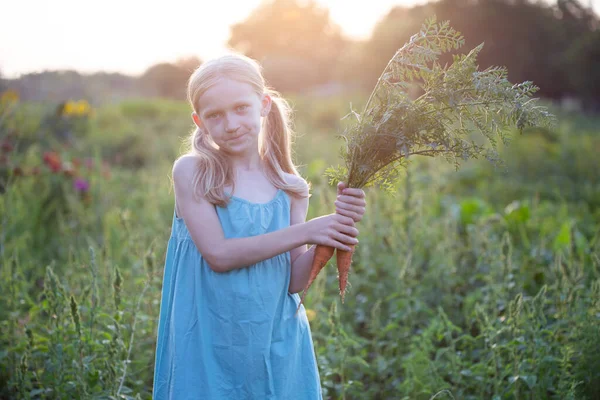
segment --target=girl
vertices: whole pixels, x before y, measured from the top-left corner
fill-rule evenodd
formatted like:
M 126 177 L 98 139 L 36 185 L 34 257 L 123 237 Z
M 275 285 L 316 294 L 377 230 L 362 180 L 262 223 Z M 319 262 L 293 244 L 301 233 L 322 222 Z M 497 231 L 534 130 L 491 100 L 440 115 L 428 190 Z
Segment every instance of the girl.
M 157 344 L 153 394 L 155 400 L 175 399 L 241 400 L 245 399 L 310 400 L 322 398 L 320 383 L 309 325 L 304 307 L 295 315 L 300 300 L 298 293 L 306 287 L 315 247 L 308 250 L 306 244 L 322 244 L 345 250 L 357 242 L 358 231 L 353 224 L 362 218 L 365 208 L 364 191 L 339 185 L 336 213 L 306 221 L 309 192 L 307 183 L 299 175 L 291 159 L 288 104 L 273 91 L 266 88 L 258 63 L 242 55 L 229 55 L 204 63 L 189 78 L 188 96 L 196 129 L 191 136 L 191 151 L 175 161 L 172 172 L 175 196 L 175 207 L 165 266 Z

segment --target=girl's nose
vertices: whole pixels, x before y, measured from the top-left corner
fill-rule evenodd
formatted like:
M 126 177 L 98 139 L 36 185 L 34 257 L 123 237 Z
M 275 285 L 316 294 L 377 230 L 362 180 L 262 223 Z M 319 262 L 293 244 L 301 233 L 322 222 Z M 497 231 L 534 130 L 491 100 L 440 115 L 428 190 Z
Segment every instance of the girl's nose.
M 226 132 L 231 133 L 233 133 L 238 130 L 239 126 L 240 126 L 236 119 L 231 117 L 227 117 L 225 123 L 225 128 Z

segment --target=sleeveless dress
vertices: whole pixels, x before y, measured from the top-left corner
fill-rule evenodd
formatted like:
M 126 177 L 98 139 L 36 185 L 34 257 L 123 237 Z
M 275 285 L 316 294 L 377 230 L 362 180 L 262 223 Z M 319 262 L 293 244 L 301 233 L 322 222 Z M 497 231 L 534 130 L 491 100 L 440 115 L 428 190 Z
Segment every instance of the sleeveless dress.
M 183 220 L 174 211 L 171 234 L 168 244 L 164 272 L 155 362 L 153 400 L 309 400 L 322 399 L 320 381 L 309 324 L 304 307 L 295 315 L 300 299 L 299 295 L 288 293 L 291 265 L 289 251 L 250 266 L 223 273 L 214 272 L 198 251 Z M 215 206 L 226 239 L 258 235 L 290 226 L 290 197 L 282 190 L 278 190 L 276 196 L 268 203 L 255 203 L 233 196 L 226 207 Z

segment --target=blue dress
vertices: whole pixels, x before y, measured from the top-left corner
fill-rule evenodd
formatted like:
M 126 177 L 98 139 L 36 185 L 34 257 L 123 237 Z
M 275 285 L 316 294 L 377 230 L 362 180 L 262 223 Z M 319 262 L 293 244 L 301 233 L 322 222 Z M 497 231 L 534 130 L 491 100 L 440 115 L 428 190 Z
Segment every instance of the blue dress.
M 164 272 L 155 364 L 153 400 L 242 400 L 246 399 L 267 400 L 309 400 L 322 399 L 320 382 L 310 329 L 304 307 L 295 315 L 300 299 L 299 295 L 288 293 L 291 265 L 289 251 L 250 266 L 224 273 L 217 273 L 212 270 L 197 249 L 183 220 L 174 211 L 171 235 L 168 244 Z M 234 196 L 226 207 L 215 206 L 222 227 L 226 238 L 237 238 L 257 235 L 282 229 L 290 225 L 290 198 L 282 189 L 269 203 L 254 203 Z

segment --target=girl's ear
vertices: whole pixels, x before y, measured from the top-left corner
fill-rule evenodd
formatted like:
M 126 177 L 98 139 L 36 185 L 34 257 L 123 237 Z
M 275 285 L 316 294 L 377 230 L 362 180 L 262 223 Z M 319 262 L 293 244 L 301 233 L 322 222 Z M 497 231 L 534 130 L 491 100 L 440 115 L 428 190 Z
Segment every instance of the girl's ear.
M 203 129 L 203 125 L 201 120 L 196 112 L 192 112 L 192 118 L 195 124 L 199 129 Z
M 264 94 L 262 100 L 261 117 L 266 117 L 269 113 L 271 109 L 272 101 L 272 99 L 270 95 L 266 94 Z

